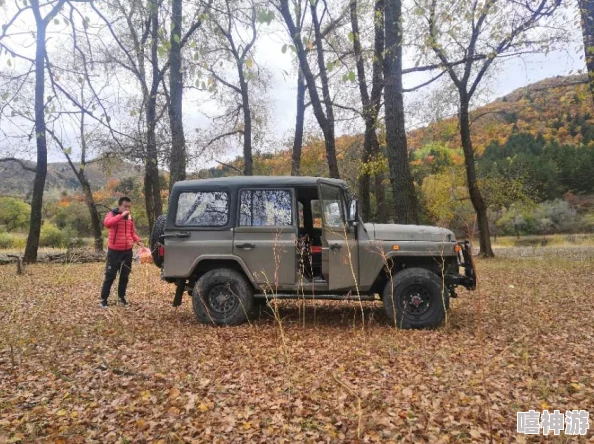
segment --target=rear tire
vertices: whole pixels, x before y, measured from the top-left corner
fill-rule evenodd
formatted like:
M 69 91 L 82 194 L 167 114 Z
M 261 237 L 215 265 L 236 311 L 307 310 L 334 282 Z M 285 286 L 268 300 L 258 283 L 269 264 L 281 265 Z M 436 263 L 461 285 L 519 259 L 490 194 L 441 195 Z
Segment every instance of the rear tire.
M 385 312 L 391 324 L 403 329 L 424 328 L 434 328 L 441 324 L 444 318 L 446 309 L 449 305 L 449 293 L 439 276 L 428 270 L 421 268 L 408 268 L 395 274 L 385 287 L 383 297 Z
M 161 246 L 160 238 L 165 232 L 166 219 L 167 217 L 165 213 L 156 219 L 154 223 L 153 229 L 151 233 L 150 240 L 150 247 L 153 259 L 153 263 L 160 268 L 163 266 L 163 259 L 159 253 L 159 249 Z
M 201 276 L 194 286 L 192 297 L 193 308 L 198 321 L 204 324 L 232 326 L 241 324 L 247 320 L 253 306 L 253 288 L 241 273 L 231 269 L 214 269 Z

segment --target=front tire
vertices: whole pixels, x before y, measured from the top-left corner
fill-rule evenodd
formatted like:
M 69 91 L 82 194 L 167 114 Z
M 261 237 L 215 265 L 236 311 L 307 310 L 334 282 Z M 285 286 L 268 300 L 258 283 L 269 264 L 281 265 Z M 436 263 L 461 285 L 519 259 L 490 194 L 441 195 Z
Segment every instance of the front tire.
M 408 268 L 395 274 L 385 287 L 383 297 L 385 312 L 391 324 L 403 329 L 422 328 L 435 328 L 443 321 L 446 309 L 449 305 L 449 294 L 441 279 L 434 272 L 421 268 Z
M 253 306 L 253 288 L 241 273 L 231 269 L 214 269 L 202 275 L 195 285 L 192 294 L 192 302 L 194 311 L 198 321 L 204 324 L 232 326 L 241 324 L 247 320 Z

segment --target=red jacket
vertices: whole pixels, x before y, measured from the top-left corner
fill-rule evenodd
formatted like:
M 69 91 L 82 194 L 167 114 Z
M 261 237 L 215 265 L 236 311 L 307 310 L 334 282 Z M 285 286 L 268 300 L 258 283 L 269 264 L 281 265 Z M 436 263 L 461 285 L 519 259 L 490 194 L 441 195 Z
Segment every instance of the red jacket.
M 106 214 L 104 221 L 104 226 L 109 229 L 108 242 L 108 248 L 112 250 L 123 251 L 132 249 L 133 245 L 142 239 L 136 234 L 134 223 L 130 214 L 127 220 L 123 218 L 122 214 L 115 214 L 111 211 Z

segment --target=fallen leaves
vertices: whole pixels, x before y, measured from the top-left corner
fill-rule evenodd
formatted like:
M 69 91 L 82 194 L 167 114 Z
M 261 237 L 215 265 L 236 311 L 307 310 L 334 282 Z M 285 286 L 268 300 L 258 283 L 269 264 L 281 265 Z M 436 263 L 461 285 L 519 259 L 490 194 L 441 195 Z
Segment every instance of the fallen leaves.
M 308 302 L 305 307 L 290 301 L 279 304 L 284 337 L 272 315 L 265 312 L 251 324 L 233 328 L 212 328 L 195 323 L 188 298 L 178 310 L 170 307 L 174 289 L 160 281 L 154 267 L 136 266 L 130 283 L 130 308 L 97 309 L 97 294 L 102 277 L 100 264 L 29 266 L 29 275 L 17 277 L 0 266 L 0 284 L 6 297 L 0 299 L 0 442 L 204 442 L 219 441 L 398 442 L 506 442 L 524 439 L 515 433 L 517 410 L 585 409 L 594 412 L 594 359 L 590 345 L 594 336 L 594 301 L 583 292 L 592 282 L 591 259 L 546 261 L 534 258 L 479 261 L 481 287 L 476 293 L 463 292 L 452 304 L 447 325 L 435 331 L 398 331 L 387 325 L 379 303 L 363 303 L 364 324 L 361 319 L 361 308 L 357 302 Z

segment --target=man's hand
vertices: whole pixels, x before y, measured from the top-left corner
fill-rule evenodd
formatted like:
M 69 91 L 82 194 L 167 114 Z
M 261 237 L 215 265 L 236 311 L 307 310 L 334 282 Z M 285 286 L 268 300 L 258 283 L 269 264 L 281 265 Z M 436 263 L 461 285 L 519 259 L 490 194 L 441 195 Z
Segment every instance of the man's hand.
M 130 211 L 125 211 L 121 213 L 123 217 L 128 217 L 126 216 L 130 215 Z
M 140 239 L 136 244 L 143 248 L 144 248 L 144 244 Z

